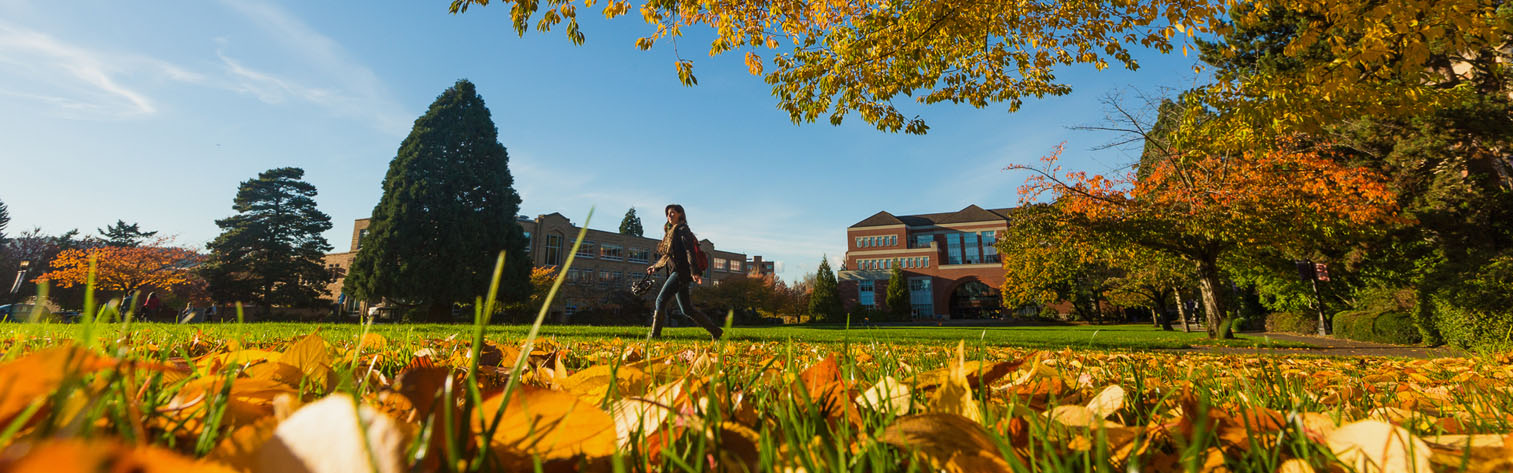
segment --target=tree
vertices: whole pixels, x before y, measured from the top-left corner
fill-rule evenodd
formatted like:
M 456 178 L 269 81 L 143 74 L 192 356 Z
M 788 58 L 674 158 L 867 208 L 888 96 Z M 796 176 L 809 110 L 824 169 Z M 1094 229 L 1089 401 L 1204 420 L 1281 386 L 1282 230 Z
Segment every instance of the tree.
M 629 235 L 641 237 L 644 236 L 644 232 L 641 220 L 636 214 L 635 208 L 631 207 L 626 213 L 620 224 L 619 233 L 625 235 Z
M 1231 251 L 1269 248 L 1298 251 L 1338 237 L 1358 226 L 1378 224 L 1396 217 L 1395 198 L 1380 175 L 1370 170 L 1341 163 L 1335 154 L 1306 143 L 1283 139 L 1270 150 L 1227 150 L 1200 147 L 1200 140 L 1185 140 L 1186 146 L 1167 146 L 1163 157 L 1150 165 L 1149 174 L 1141 180 L 1132 175 L 1112 178 L 1062 169 L 1055 165 L 1061 149 L 1044 159 L 1044 167 L 1011 166 L 1035 172 L 1021 190 L 1029 200 L 1043 193 L 1052 193 L 1063 210 L 1085 220 L 1091 231 L 1189 261 L 1194 264 L 1210 337 L 1231 338 L 1220 292 L 1222 288 L 1219 260 Z M 1220 133 L 1200 122 L 1190 131 Z M 1185 124 L 1198 122 L 1188 114 Z
M 885 300 L 889 311 L 896 320 L 902 320 L 906 321 L 910 319 L 911 309 L 908 286 L 898 261 L 895 260 L 891 266 L 890 278 L 886 290 Z
M 431 320 L 447 320 L 454 304 L 487 294 L 497 255 L 503 250 L 507 256 L 499 284 L 499 300 L 506 304 L 526 300 L 530 293 L 530 259 L 525 257 L 526 239 L 515 219 L 521 202 L 508 167 L 508 155 L 484 102 L 471 82 L 461 79 L 436 99 L 400 146 L 383 182 L 384 194 L 372 213 L 367 241 L 355 257 L 345 284 L 345 291 L 366 300 L 387 299 L 403 304 L 425 305 Z
M 892 102 L 903 95 L 921 103 L 966 103 L 978 108 L 1007 101 L 1012 112 L 1027 98 L 1069 94 L 1071 87 L 1055 78 L 1057 68 L 1086 64 L 1102 70 L 1112 61 L 1132 70 L 1139 66 L 1128 49 L 1135 44 L 1168 52 L 1174 34 L 1206 32 L 1223 7 L 1217 2 L 1193 0 L 1030 2 L 836 0 L 799 2 L 670 0 L 643 2 L 640 15 L 656 30 L 634 44 L 645 51 L 664 38 L 678 39 L 686 26 L 702 25 L 714 30 L 709 55 L 743 51 L 750 74 L 761 76 L 795 124 L 824 118 L 837 125 L 852 111 L 881 130 L 924 133 L 928 128 L 920 117 L 906 118 Z M 546 0 L 544 14 L 536 0 L 498 0 L 509 7 L 514 29 L 522 35 L 534 24 L 542 32 L 565 20 L 568 39 L 578 45 L 585 40 L 575 16 L 579 7 L 590 8 L 593 0 Z M 674 67 L 683 85 L 696 85 L 692 61 L 678 57 Z M 611 18 L 630 12 L 630 1 L 607 1 L 602 13 Z M 450 11 L 460 13 L 475 5 L 488 5 L 490 0 L 453 0 Z M 764 62 L 757 49 L 778 50 Z
M 110 225 L 103 229 L 97 229 L 101 236 L 105 237 L 105 243 L 110 246 L 125 247 L 136 247 L 149 238 L 155 236 L 158 232 L 154 231 L 148 232 L 141 231 L 137 223 L 127 224 L 123 220 L 118 220 L 114 225 Z
M 1111 249 L 1106 237 L 1090 230 L 1086 223 L 1050 204 L 1035 204 L 1021 207 L 996 245 L 1005 271 L 1005 280 L 1000 289 L 1004 307 L 1052 304 L 1063 301 L 1070 302 L 1079 319 L 1092 321 L 1100 318 L 1104 292 L 1110 289 L 1121 271 L 1117 266 L 1118 258 Z
M 223 232 L 208 245 L 210 260 L 204 271 L 212 297 L 224 301 L 258 302 L 266 312 L 273 306 L 309 307 L 315 304 L 327 291 L 326 287 L 337 276 L 324 264 L 324 254 L 333 248 L 321 234 L 332 228 L 330 217 L 316 208 L 316 188 L 302 179 L 304 172 L 301 168 L 276 168 L 260 173 L 256 178 L 242 182 L 233 201 L 237 215 L 215 221 Z
M 0 201 L 0 244 L 3 244 L 6 240 L 4 232 L 11 219 L 9 215 L 7 205 L 2 201 Z
M 811 316 L 820 320 L 831 321 L 839 320 L 844 311 L 838 291 L 838 281 L 835 275 L 831 270 L 827 257 L 823 257 L 817 270 L 808 306 L 809 312 Z
M 96 289 L 107 292 L 118 292 L 124 296 L 143 288 L 171 289 L 190 282 L 192 270 L 203 258 L 191 250 L 163 245 L 158 242 L 152 244 L 132 247 L 122 246 L 105 246 L 81 249 L 70 249 L 60 252 L 49 264 L 52 270 L 37 277 L 34 282 L 47 280 L 66 288 L 86 284 L 89 276 L 91 258 L 96 260 L 94 280 Z

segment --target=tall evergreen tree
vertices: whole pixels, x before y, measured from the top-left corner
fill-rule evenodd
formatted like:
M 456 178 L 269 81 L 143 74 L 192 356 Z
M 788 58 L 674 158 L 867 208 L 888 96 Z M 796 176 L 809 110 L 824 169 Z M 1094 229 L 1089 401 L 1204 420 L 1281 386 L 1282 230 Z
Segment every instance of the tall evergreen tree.
M 812 292 L 809 303 L 809 309 L 810 315 L 821 320 L 833 321 L 839 320 L 843 312 L 843 308 L 838 291 L 838 281 L 828 262 L 828 258 L 823 258 L 817 271 Z
M 266 310 L 272 306 L 292 306 L 301 307 L 315 305 L 336 275 L 324 263 L 324 254 L 333 248 L 321 234 L 332 228 L 330 217 L 316 208 L 316 188 L 302 179 L 304 172 L 301 168 L 278 168 L 262 172 L 256 178 L 242 182 L 233 202 L 237 215 L 215 221 L 223 232 L 207 246 L 212 255 L 203 272 L 211 293 L 217 300 L 257 302 Z
M 619 233 L 626 235 L 631 235 L 640 237 L 645 235 L 641 220 L 637 215 L 634 207 L 631 207 L 626 213 L 620 225 Z
M 8 212 L 8 208 L 4 202 L 0 200 L 0 243 L 5 243 L 5 236 L 4 232 L 11 219 Z
M 142 231 L 137 223 L 127 224 L 123 220 L 118 220 L 114 225 L 110 225 L 103 229 L 96 229 L 105 238 L 107 246 L 130 247 L 134 247 L 138 246 L 145 240 L 157 234 L 157 231 L 146 232 Z
M 891 266 L 890 279 L 887 287 L 885 300 L 889 311 L 896 320 L 906 320 L 910 318 L 911 307 L 909 303 L 909 294 L 907 284 L 899 263 L 896 259 Z
M 373 211 L 367 239 L 356 256 L 344 284 L 347 293 L 366 300 L 386 299 L 407 305 L 425 305 L 431 320 L 445 320 L 455 302 L 470 301 L 486 294 L 498 252 L 508 252 L 500 283 L 500 299 L 505 303 L 525 301 L 530 293 L 530 261 L 525 256 L 526 240 L 522 229 L 515 220 L 521 202 L 508 167 L 508 155 L 484 102 L 471 82 L 461 79 L 438 97 L 425 114 L 416 120 L 409 136 L 402 142 L 383 182 L 384 195 Z

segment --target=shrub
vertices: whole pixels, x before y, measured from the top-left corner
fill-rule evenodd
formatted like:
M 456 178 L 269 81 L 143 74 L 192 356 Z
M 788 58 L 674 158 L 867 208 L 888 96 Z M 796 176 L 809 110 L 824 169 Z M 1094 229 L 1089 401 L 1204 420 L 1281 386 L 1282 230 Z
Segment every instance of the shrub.
M 1433 322 L 1444 342 L 1458 347 L 1485 350 L 1499 350 L 1513 347 L 1513 289 L 1513 254 L 1494 258 L 1475 272 L 1474 276 L 1450 283 L 1433 293 L 1428 305 L 1432 313 Z
M 1311 313 L 1294 311 L 1273 313 L 1266 317 L 1266 330 L 1272 332 L 1280 332 L 1306 334 L 1317 334 L 1317 316 Z
M 1397 344 L 1415 344 L 1421 342 L 1421 336 L 1410 313 L 1398 310 L 1358 310 L 1340 312 L 1333 317 L 1334 336 L 1353 340 Z

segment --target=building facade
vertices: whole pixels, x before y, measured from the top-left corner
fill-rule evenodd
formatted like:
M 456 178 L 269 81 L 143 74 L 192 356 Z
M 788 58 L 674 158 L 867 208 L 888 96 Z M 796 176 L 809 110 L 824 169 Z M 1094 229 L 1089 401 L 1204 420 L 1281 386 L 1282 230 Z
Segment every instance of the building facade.
M 660 242 L 660 238 L 649 238 L 592 229 L 588 229 L 550 311 L 559 315 L 558 320 L 570 320 L 573 313 L 605 302 L 613 290 L 626 289 L 644 275 L 645 269 L 657 259 L 656 248 Z M 565 264 L 580 229 L 558 212 L 531 218 L 520 217 L 517 221 L 528 239 L 527 253 L 534 267 L 560 267 Z M 774 264 L 757 256 L 748 262 L 745 254 L 719 250 L 708 239 L 700 240 L 700 247 L 709 256 L 709 266 L 703 275 L 704 284 L 715 284 L 730 278 L 773 273 Z M 368 232 L 369 219 L 357 219 L 354 223 L 350 251 L 326 255 L 326 264 L 340 266 L 345 274 Z M 366 311 L 367 304 L 357 301 L 347 301 L 347 310 Z M 343 279 L 338 279 L 328 288 L 334 296 L 342 293 Z M 650 303 L 656 295 L 654 290 L 643 297 Z M 660 273 L 655 276 L 659 288 L 665 277 Z
M 1001 287 L 1004 280 L 1004 273 L 994 244 L 1007 229 L 1012 209 L 984 209 L 974 204 L 955 212 L 898 216 L 882 211 L 847 228 L 847 250 L 842 270 L 837 273 L 840 295 L 848 311 L 861 307 L 882 307 L 893 267 L 897 265 L 907 279 L 911 312 L 917 318 L 980 318 L 997 316 L 1001 311 Z

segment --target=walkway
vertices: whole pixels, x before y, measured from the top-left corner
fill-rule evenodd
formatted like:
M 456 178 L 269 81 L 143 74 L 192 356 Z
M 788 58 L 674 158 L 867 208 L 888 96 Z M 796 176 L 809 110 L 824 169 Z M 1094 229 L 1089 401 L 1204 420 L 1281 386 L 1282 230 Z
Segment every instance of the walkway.
M 1405 345 L 1397 345 L 1285 333 L 1267 333 L 1243 333 L 1242 335 L 1252 338 L 1269 338 L 1276 341 L 1309 344 L 1308 348 L 1252 348 L 1230 347 L 1202 347 L 1180 350 L 1186 352 L 1226 354 L 1318 355 L 1325 356 L 1376 356 L 1418 358 L 1433 358 L 1466 356 L 1467 352 L 1447 347 L 1428 347 Z

